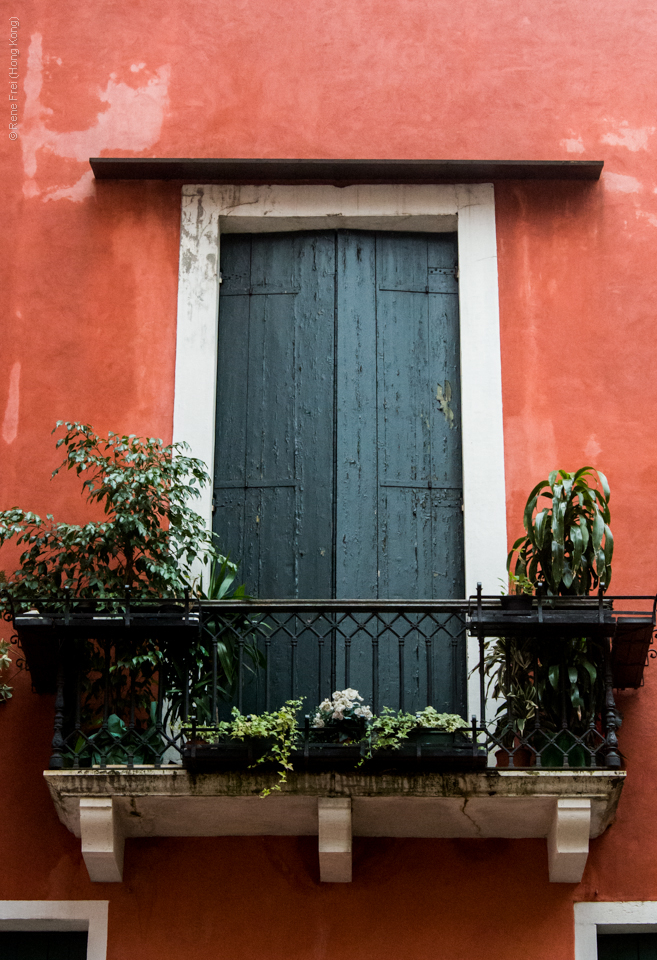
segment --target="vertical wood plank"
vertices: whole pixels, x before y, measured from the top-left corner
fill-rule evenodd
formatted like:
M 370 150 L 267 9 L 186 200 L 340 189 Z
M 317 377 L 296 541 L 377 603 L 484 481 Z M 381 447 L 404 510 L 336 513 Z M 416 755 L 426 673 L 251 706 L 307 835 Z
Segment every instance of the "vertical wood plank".
M 300 291 L 296 301 L 296 347 L 295 440 L 296 474 L 299 482 L 297 503 L 298 521 L 297 543 L 299 559 L 297 593 L 299 597 L 327 598 L 333 596 L 333 497 L 334 363 L 335 235 L 330 233 L 295 236 Z
M 245 506 L 247 395 L 246 389 L 249 351 L 251 238 L 247 237 L 233 237 L 227 247 L 222 261 L 223 277 L 220 320 L 218 331 L 218 351 L 216 405 L 216 431 L 213 493 L 215 504 L 212 529 L 218 535 L 220 549 L 234 560 L 243 561 L 246 548 L 244 536 Z
M 288 234 L 226 237 L 222 261 L 224 275 L 220 329 L 215 476 L 217 510 L 214 523 L 224 548 L 242 562 L 241 574 L 250 590 L 259 597 L 331 596 L 332 577 L 332 493 L 334 270 L 334 235 Z
M 376 247 L 374 234 L 340 232 L 337 243 L 337 311 L 338 315 L 337 378 L 337 451 L 336 594 L 338 598 L 374 598 L 378 597 L 377 457 L 376 307 Z

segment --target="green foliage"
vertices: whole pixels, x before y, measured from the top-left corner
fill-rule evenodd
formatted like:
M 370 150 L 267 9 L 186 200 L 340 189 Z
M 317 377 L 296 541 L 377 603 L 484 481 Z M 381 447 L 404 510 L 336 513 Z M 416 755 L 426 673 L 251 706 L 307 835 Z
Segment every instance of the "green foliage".
M 45 519 L 17 507 L 0 512 L 0 546 L 12 539 L 25 548 L 20 558 L 20 568 L 8 578 L 8 588 L 15 602 L 31 605 L 45 596 L 60 600 L 67 589 L 77 598 L 121 596 L 128 585 L 135 597 L 172 597 L 193 584 L 192 564 L 218 556 L 202 518 L 187 503 L 198 496 L 210 477 L 203 462 L 184 455 L 186 444 L 164 445 L 160 439 L 123 436 L 110 432 L 107 438 L 99 437 L 89 425 L 58 421 L 55 431 L 64 426 L 66 434 L 57 441 L 57 447 L 65 446 L 65 460 L 53 473 L 53 477 L 64 467 L 83 479 L 83 493 L 89 503 L 102 506 L 106 520 L 81 525 L 58 522 L 49 514 Z
M 269 747 L 255 763 L 276 763 L 280 773 L 278 783 L 272 788 L 265 788 L 260 796 L 268 796 L 272 789 L 280 790 L 280 785 L 286 782 L 287 772 L 292 770 L 291 753 L 299 738 L 297 715 L 302 706 L 303 699 L 287 701 L 281 709 L 256 715 L 243 716 L 235 706 L 232 710 L 232 720 L 207 725 L 188 722 L 182 724 L 182 730 L 189 735 L 193 729 L 200 737 L 212 737 L 213 741 L 262 739 L 268 742 Z M 468 723 L 459 715 L 440 713 L 430 706 L 414 714 L 398 711 L 397 713 L 384 706 L 381 715 L 362 720 L 366 733 L 359 729 L 360 739 L 353 740 L 350 735 L 340 742 L 347 744 L 362 743 L 365 747 L 365 754 L 359 764 L 372 757 L 375 751 L 385 749 L 398 749 L 413 730 L 424 728 L 450 733 L 457 730 L 470 728 Z M 351 693 L 351 701 L 357 702 L 361 699 L 356 691 L 350 689 L 337 694 Z M 355 719 L 349 716 L 342 721 L 350 731 Z M 315 728 L 325 735 L 327 727 Z
M 265 666 L 265 657 L 257 646 L 256 631 L 261 634 L 269 628 L 247 612 L 227 612 L 217 609 L 214 615 L 209 616 L 199 639 L 183 649 L 170 644 L 166 652 L 168 675 L 167 699 L 169 704 L 166 721 L 174 725 L 182 720 L 185 695 L 188 690 L 194 714 L 201 723 L 209 724 L 218 722 L 218 717 L 212 715 L 213 689 L 213 641 L 216 640 L 217 660 L 217 698 L 228 703 L 236 694 L 239 676 L 239 637 L 242 641 L 242 667 L 246 674 L 243 681 L 245 685 L 257 676 L 257 671 Z M 201 598 L 211 600 L 248 600 L 244 584 L 236 585 L 238 566 L 227 558 L 218 556 L 211 563 L 207 593 L 201 589 L 197 592 Z
M 508 556 L 509 588 L 519 594 L 532 594 L 542 582 L 549 597 L 586 595 L 599 584 L 609 587 L 614 543 L 610 528 L 609 485 L 603 473 L 584 466 L 573 475 L 563 470 L 554 471 L 531 491 L 525 507 L 523 520 L 526 535 L 515 542 Z M 536 720 L 543 731 L 558 731 L 565 721 L 568 731 L 583 736 L 604 703 L 603 652 L 601 644 L 586 638 L 561 637 L 556 631 L 553 635 L 498 638 L 487 642 L 484 663 L 492 696 L 503 701 L 497 711 L 497 736 L 506 747 L 513 747 L 516 737 L 528 737 Z
M 587 595 L 602 582 L 606 590 L 610 584 L 614 540 L 610 529 L 609 488 L 606 476 L 590 467 L 584 467 L 572 474 L 560 469 L 554 471 L 531 491 L 525 507 L 523 521 L 526 534 L 514 543 L 507 560 L 510 581 L 517 593 L 531 592 L 543 581 L 549 595 Z M 550 505 L 542 503 L 546 498 Z
M 459 715 L 455 714 L 441 713 L 435 710 L 435 708 L 429 706 L 415 714 L 417 721 L 419 727 L 428 728 L 437 731 L 450 733 L 465 729 L 469 729 L 470 725 Z
M 212 726 L 196 726 L 196 732 L 202 735 L 210 734 L 219 739 L 232 739 L 241 740 L 260 739 L 268 741 L 268 749 L 257 759 L 256 764 L 275 763 L 279 771 L 279 779 L 273 788 L 264 788 L 260 796 L 266 797 L 274 790 L 281 790 L 281 785 L 287 781 L 287 773 L 293 769 L 290 757 L 298 738 L 297 714 L 302 707 L 303 699 L 286 701 L 282 708 L 276 711 L 244 716 L 233 706 L 231 721 L 224 721 Z M 185 724 L 182 729 L 188 731 L 191 725 Z
M 80 736 L 74 748 L 74 753 L 78 758 L 80 766 L 107 764 L 127 764 L 130 760 L 135 764 L 151 764 L 159 761 L 162 753 L 162 737 L 156 723 L 157 704 L 152 702 L 149 711 L 149 721 L 141 731 L 137 726 L 133 730 L 129 730 L 124 721 L 115 713 L 109 716 L 106 725 L 99 720 L 95 724 L 99 729 L 85 737 Z
M 591 721 L 602 708 L 604 699 L 603 651 L 599 643 L 585 638 L 564 638 L 554 634 L 540 639 L 534 636 L 497 638 L 486 643 L 485 670 L 489 678 L 489 691 L 494 699 L 503 700 L 497 711 L 497 736 L 508 746 L 513 746 L 514 736 L 526 737 L 533 721 L 538 717 L 543 730 L 559 730 L 565 717 L 568 729 L 581 735 L 585 733 Z
M 243 585 L 236 586 L 237 565 L 219 554 L 201 516 L 189 506 L 210 479 L 204 463 L 185 455 L 186 444 L 164 445 L 161 440 L 109 433 L 106 439 L 97 435 L 89 425 L 59 421 L 55 429 L 65 428 L 56 445 L 65 448 L 66 457 L 53 476 L 65 467 L 82 479 L 82 492 L 88 503 L 101 506 L 106 519 L 81 525 L 56 522 L 51 514 L 45 519 L 16 507 L 0 512 L 0 546 L 12 539 L 23 547 L 19 568 L 5 581 L 15 609 L 63 602 L 66 590 L 77 600 L 122 598 L 127 585 L 134 601 L 174 598 L 190 587 L 203 599 L 246 599 Z M 128 716 L 132 697 L 138 716 L 149 712 L 163 663 L 167 665 L 170 692 L 167 721 L 174 722 L 182 717 L 183 685 L 191 669 L 194 692 L 200 705 L 210 703 L 212 635 L 218 636 L 219 698 L 231 700 L 237 681 L 238 658 L 235 632 L 210 620 L 201 638 L 189 647 L 170 642 L 164 648 L 147 639 L 135 646 L 128 638 L 116 638 L 110 670 L 110 694 L 114 717 L 106 729 L 92 733 L 95 757 L 117 754 L 122 718 Z M 83 680 L 81 713 L 84 730 L 94 731 L 104 697 L 104 654 L 92 640 L 79 644 L 77 655 Z M 252 671 L 264 662 L 254 643 L 244 645 L 245 666 Z M 211 563 L 207 595 L 195 582 L 202 564 Z
M 214 600 L 222 600 L 226 599 L 241 600 L 251 599 L 246 593 L 245 584 L 235 585 L 238 569 L 238 564 L 231 562 L 229 558 L 215 555 L 211 563 L 207 593 L 199 586 L 198 595 L 201 599 Z
M 417 727 L 418 721 L 415 715 L 401 711 L 395 712 L 391 708 L 384 706 L 380 715 L 374 717 L 368 732 L 367 756 L 371 757 L 374 750 L 391 749 L 397 749 L 408 736 L 411 731 Z
M 380 715 L 374 717 L 368 732 L 367 745 L 367 757 L 371 758 L 374 751 L 388 749 L 393 750 L 399 748 L 412 731 L 423 728 L 442 732 L 451 733 L 461 729 L 469 728 L 468 724 L 460 715 L 440 713 L 430 706 L 414 714 L 401 711 L 395 712 L 390 708 L 384 706 Z
M 9 642 L 0 639 L 0 703 L 12 698 L 12 687 L 2 681 L 12 662 L 9 656 Z

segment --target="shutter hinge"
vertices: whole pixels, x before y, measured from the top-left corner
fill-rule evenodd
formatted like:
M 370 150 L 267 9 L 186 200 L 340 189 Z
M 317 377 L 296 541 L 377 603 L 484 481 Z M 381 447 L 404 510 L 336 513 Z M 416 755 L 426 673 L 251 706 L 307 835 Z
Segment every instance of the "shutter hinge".
M 213 496 L 212 501 L 212 514 L 214 515 L 216 512 L 216 500 Z
M 458 262 L 457 262 L 454 267 L 453 273 L 454 277 L 458 282 L 459 279 L 459 267 Z

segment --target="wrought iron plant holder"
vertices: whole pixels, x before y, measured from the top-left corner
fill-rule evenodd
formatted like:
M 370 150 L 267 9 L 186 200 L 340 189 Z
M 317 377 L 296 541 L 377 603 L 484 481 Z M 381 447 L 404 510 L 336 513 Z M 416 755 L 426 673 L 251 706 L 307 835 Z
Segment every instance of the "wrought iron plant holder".
M 322 742 L 307 716 L 301 721 L 291 759 L 294 767 L 436 770 L 482 769 L 487 766 L 619 768 L 622 762 L 617 739 L 619 720 L 613 689 L 640 686 L 655 628 L 656 598 L 642 596 L 544 597 L 515 598 L 483 595 L 480 585 L 475 596 L 459 601 L 298 600 L 280 601 L 204 601 L 189 596 L 158 601 L 132 600 L 128 591 L 122 598 L 87 600 L 66 596 L 57 605 L 49 598 L 27 610 L 9 605 L 9 613 L 37 693 L 55 693 L 55 721 L 51 768 L 182 764 L 193 770 L 247 769 L 258 760 L 263 745 L 226 739 L 225 726 L 234 707 L 244 716 L 278 709 L 287 700 L 304 697 L 304 713 L 341 686 L 358 688 L 376 715 L 384 706 L 411 714 L 429 705 L 466 716 L 467 692 L 477 677 L 479 708 L 466 729 L 434 738 L 413 733 L 396 748 L 370 752 L 364 742 Z M 561 722 L 547 722 L 539 706 L 530 722 L 510 733 L 500 726 L 500 703 L 492 704 L 486 670 L 486 645 L 494 638 L 588 637 L 599 656 L 604 695 L 599 707 L 594 704 L 586 730 L 571 728 L 563 689 Z M 478 663 L 467 662 L 468 635 L 478 641 Z M 502 716 L 514 713 L 512 705 L 502 703 Z

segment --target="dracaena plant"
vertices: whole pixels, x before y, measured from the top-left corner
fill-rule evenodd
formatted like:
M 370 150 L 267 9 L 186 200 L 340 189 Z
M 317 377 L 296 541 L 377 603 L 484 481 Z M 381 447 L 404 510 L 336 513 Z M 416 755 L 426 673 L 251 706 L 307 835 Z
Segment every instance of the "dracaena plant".
M 525 507 L 523 521 L 526 533 L 515 542 L 508 556 L 507 567 L 516 592 L 532 592 L 543 582 L 549 595 L 586 595 L 601 584 L 605 590 L 610 584 L 614 540 L 610 529 L 609 486 L 604 474 L 586 465 L 573 474 L 563 470 L 554 470 L 531 491 Z

